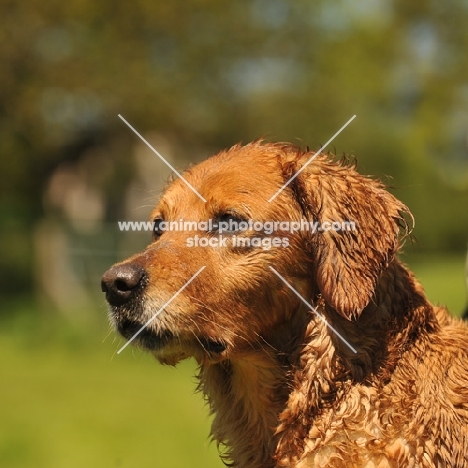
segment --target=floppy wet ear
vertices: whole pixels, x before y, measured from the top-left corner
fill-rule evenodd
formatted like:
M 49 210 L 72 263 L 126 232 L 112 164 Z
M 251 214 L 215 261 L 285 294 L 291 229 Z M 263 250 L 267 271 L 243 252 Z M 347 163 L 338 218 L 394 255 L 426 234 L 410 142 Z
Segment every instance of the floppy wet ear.
M 345 166 L 320 157 L 297 177 L 292 188 L 305 216 L 322 227 L 322 232 L 309 233 L 309 248 L 315 271 L 315 282 L 326 303 L 348 320 L 357 319 L 362 311 L 370 303 L 382 272 L 392 260 L 400 245 L 400 233 L 402 229 L 408 234 L 408 226 L 404 216 L 412 218 L 407 207 L 390 194 L 381 183 L 358 174 L 353 167 Z

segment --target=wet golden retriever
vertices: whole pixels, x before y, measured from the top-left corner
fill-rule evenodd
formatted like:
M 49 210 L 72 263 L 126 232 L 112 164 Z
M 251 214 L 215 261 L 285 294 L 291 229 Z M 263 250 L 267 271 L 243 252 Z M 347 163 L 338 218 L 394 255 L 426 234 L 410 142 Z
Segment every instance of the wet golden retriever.
M 445 309 L 431 305 L 412 273 L 395 257 L 411 217 L 407 207 L 392 196 L 380 182 L 358 174 L 352 165 L 283 144 L 255 142 L 244 146 L 237 145 L 193 167 L 169 185 L 151 216 L 154 223 L 154 240 L 144 251 L 112 267 L 101 279 L 114 323 L 123 336 L 151 352 L 163 363 L 172 364 L 193 356 L 200 365 L 199 386 L 207 398 L 213 415 L 212 438 L 225 448 L 223 458 L 237 468 L 291 467 L 382 467 L 468 467 L 468 325 L 451 318 Z M 192 229 L 176 227 L 187 220 Z

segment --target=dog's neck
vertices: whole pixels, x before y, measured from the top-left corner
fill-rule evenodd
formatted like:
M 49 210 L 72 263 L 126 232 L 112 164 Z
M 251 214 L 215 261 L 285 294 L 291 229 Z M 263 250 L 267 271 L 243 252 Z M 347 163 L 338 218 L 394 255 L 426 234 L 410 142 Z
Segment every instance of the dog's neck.
M 310 312 L 306 312 L 300 307 L 299 319 L 281 324 L 271 337 L 265 339 L 265 345 L 247 352 L 243 356 L 211 365 L 202 365 L 200 373 L 200 387 L 208 399 L 213 416 L 212 437 L 217 443 L 226 447 L 225 459 L 233 462 L 232 466 L 242 468 L 271 468 L 275 466 L 289 466 L 304 449 L 296 445 L 306 439 L 315 419 L 325 409 L 344 396 L 353 383 L 377 378 L 381 381 L 388 380 L 402 355 L 411 343 L 435 319 L 427 316 L 430 310 L 419 285 L 398 261 L 394 261 L 383 274 L 372 301 L 362 314 L 359 322 L 350 322 L 318 302 L 317 309 L 358 352 L 355 353 L 331 331 L 323 321 Z M 388 342 L 382 343 L 383 337 L 388 337 Z M 399 301 L 389 300 L 399 296 Z
M 211 433 L 213 440 L 224 447 L 224 458 L 232 464 L 228 466 L 243 468 L 271 468 L 275 466 L 273 458 L 277 444 L 275 433 L 278 422 L 278 416 L 285 408 L 290 390 L 288 383 L 290 373 L 293 366 L 291 360 L 294 355 L 294 350 L 300 349 L 303 338 L 297 331 L 304 330 L 309 314 L 301 308 L 295 316 L 294 320 L 279 324 L 269 337 L 264 337 L 256 346 L 229 360 L 210 365 L 202 364 L 200 371 L 200 388 L 206 396 L 214 416 Z
M 273 358 L 258 355 L 258 359 L 252 358 L 216 364 L 202 369 L 203 390 L 207 396 L 214 417 L 211 433 L 214 440 L 220 445 L 224 446 L 223 457 L 233 463 L 231 466 L 242 468 L 265 468 L 273 467 L 272 456 L 275 450 L 273 435 L 274 429 L 277 424 L 277 418 L 287 399 L 287 392 L 278 390 L 284 384 L 286 375 L 274 362 Z

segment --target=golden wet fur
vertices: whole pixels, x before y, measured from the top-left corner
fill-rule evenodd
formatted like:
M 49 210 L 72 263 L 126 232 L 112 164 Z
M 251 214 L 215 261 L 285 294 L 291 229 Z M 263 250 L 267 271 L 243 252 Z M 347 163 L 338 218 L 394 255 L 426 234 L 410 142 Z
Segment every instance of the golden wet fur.
M 444 308 L 431 305 L 412 273 L 395 257 L 411 217 L 407 207 L 392 196 L 379 181 L 360 175 L 353 166 L 319 154 L 270 204 L 267 200 L 314 155 L 289 145 L 255 142 L 245 146 L 235 146 L 187 170 L 183 176 L 206 200 L 205 204 L 182 180 L 176 179 L 168 186 L 151 218 L 165 221 L 223 219 L 282 220 L 355 221 L 356 231 L 300 232 L 278 234 L 288 239 L 289 247 L 187 247 L 187 239 L 195 232 L 157 232 L 154 241 L 145 250 L 109 270 L 102 279 L 111 307 L 112 318 L 122 335 L 130 338 L 138 326 L 151 318 L 204 265 L 204 270 L 169 304 L 134 342 L 154 353 L 162 363 L 173 364 L 192 356 L 200 364 L 199 383 L 213 414 L 212 437 L 220 446 L 226 461 L 239 468 L 306 467 L 426 468 L 468 466 L 468 329 L 465 323 L 450 317 Z M 357 351 L 356 353 L 292 292 L 270 267 L 271 265 Z M 133 280 L 123 288 L 116 283 L 130 276 Z M 197 233 L 213 237 L 217 233 Z

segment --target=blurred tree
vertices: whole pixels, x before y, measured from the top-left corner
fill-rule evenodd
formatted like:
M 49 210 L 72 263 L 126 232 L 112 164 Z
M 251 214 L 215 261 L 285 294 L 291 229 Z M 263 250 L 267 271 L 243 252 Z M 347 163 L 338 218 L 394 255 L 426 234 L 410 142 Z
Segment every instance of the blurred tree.
M 277 140 L 293 140 L 318 149 L 353 113 L 359 117 L 334 144 L 338 153 L 347 150 L 357 155 L 361 172 L 393 176 L 400 197 L 410 205 L 418 222 L 417 237 L 425 248 L 461 249 L 465 247 L 468 221 L 466 206 L 468 179 L 468 64 L 465 57 L 468 46 L 468 8 L 465 0 L 407 2 L 375 0 L 348 2 L 341 0 L 262 0 L 227 2 L 204 0 L 162 2 L 151 0 L 122 1 L 58 0 L 19 2 L 4 0 L 0 6 L 0 56 L 2 67 L 0 74 L 0 282 L 3 292 L 18 293 L 31 288 L 31 231 L 42 214 L 44 185 L 59 165 L 75 163 L 96 148 L 114 162 L 105 177 L 94 181 L 106 195 L 105 218 L 117 219 L 123 211 L 122 195 L 133 177 L 130 147 L 136 139 L 116 117 L 120 112 L 141 131 L 155 130 L 177 141 L 189 153 L 199 146 L 213 151 L 241 140 L 246 141 L 264 136 Z

